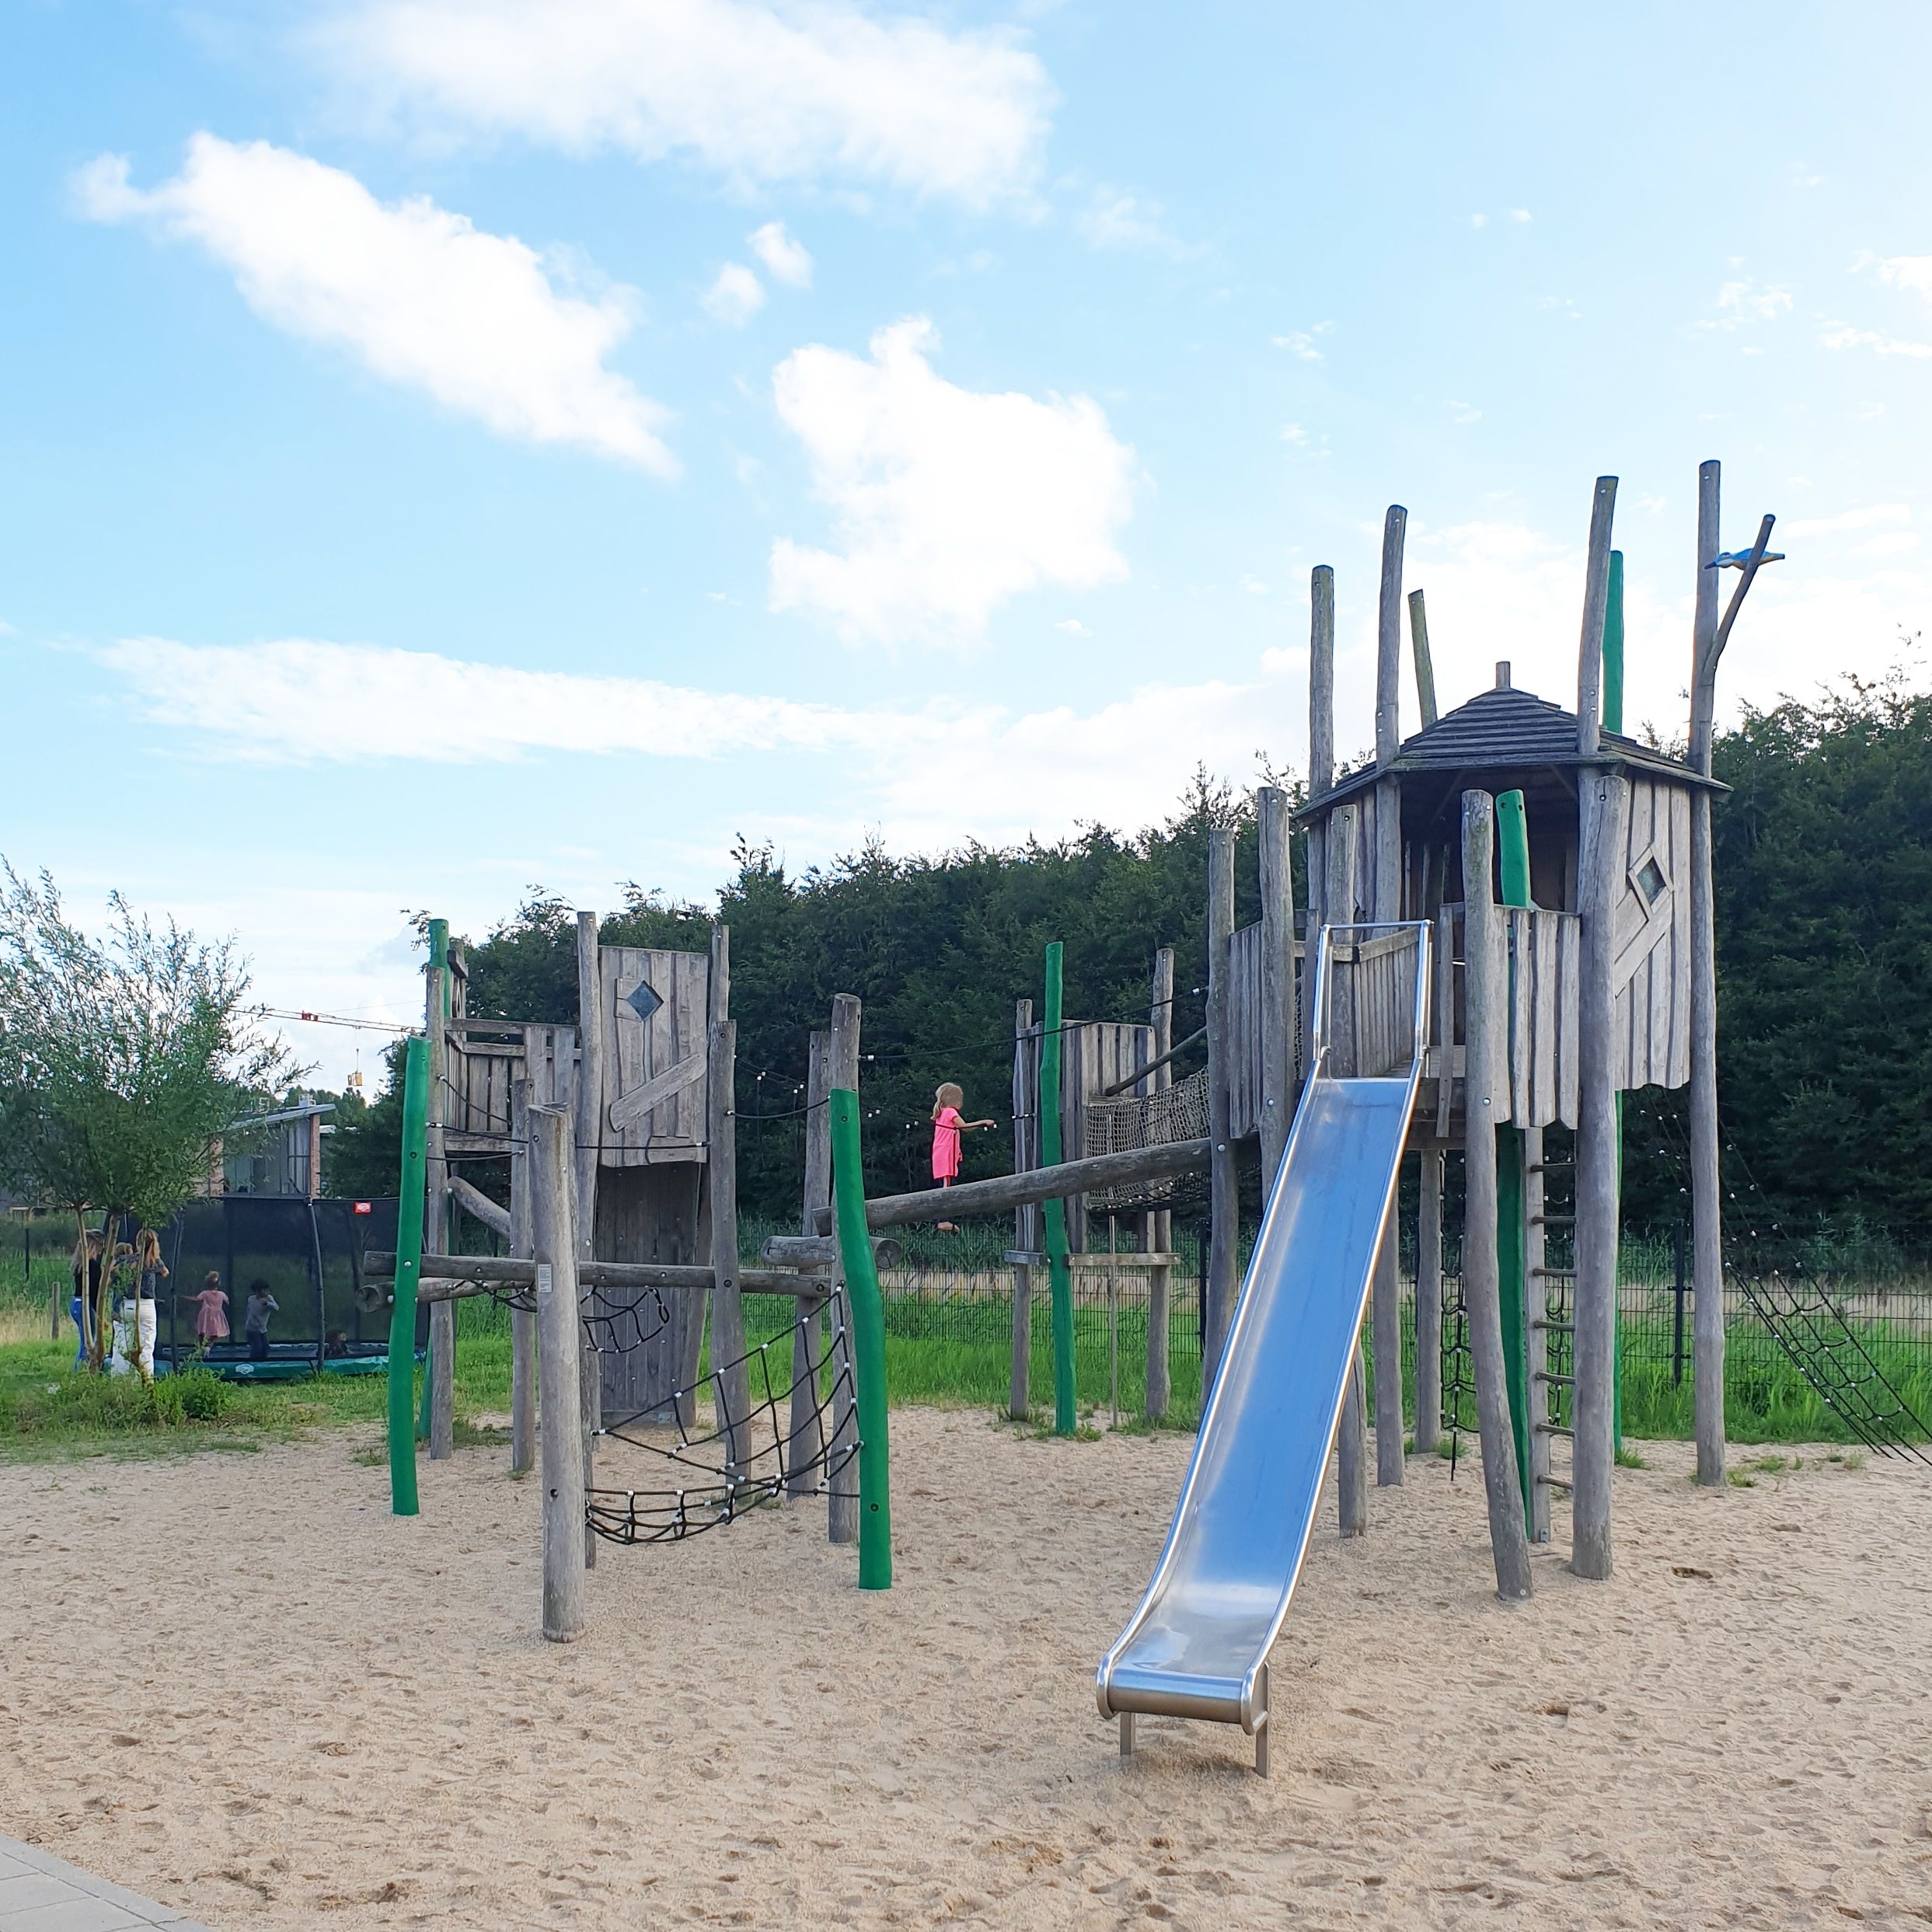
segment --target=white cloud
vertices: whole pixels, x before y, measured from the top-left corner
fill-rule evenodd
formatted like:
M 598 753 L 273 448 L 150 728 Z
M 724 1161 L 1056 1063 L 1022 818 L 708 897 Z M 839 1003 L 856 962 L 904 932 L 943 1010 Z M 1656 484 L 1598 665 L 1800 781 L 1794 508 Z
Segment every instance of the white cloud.
M 616 147 L 646 161 L 685 155 L 741 183 L 829 180 L 878 183 L 978 205 L 1024 190 L 1035 175 L 1055 96 L 1041 64 L 1011 29 L 953 31 L 905 13 L 877 18 L 846 0 L 770 5 L 752 0 L 365 0 L 340 11 L 316 36 L 327 57 L 373 96 L 482 131 L 511 133 L 570 152 Z
M 819 612 L 850 640 L 951 641 L 975 636 L 999 603 L 1044 584 L 1086 588 L 1128 574 L 1114 534 L 1131 513 L 1133 452 L 1112 436 L 1102 410 L 1089 398 L 971 392 L 945 381 L 928 361 L 939 340 L 929 319 L 913 317 L 877 331 L 867 360 L 818 344 L 799 349 L 774 371 L 774 396 L 779 418 L 805 448 L 816 497 L 832 509 L 838 548 L 824 550 L 780 539 L 771 553 L 771 607 Z
M 1308 441 L 1308 433 L 1303 426 L 1295 423 L 1289 423 L 1283 425 L 1280 431 L 1280 439 L 1292 446 L 1299 447 L 1305 446 Z
M 1488 218 L 1487 214 L 1480 212 L 1472 214 L 1470 222 L 1473 228 L 1480 228 L 1487 225 Z
M 1762 287 L 1747 279 L 1729 281 L 1721 286 L 1718 298 L 1718 316 L 1701 323 L 1704 328 L 1733 330 L 1754 323 L 1770 322 L 1790 312 L 1794 305 L 1791 291 L 1781 286 Z
M 1087 636 L 1092 634 L 1085 624 L 1077 619 L 1069 618 L 1056 621 L 1053 626 L 1056 630 L 1076 636 Z
M 1907 289 L 1932 303 L 1932 256 L 1901 256 L 1883 259 L 1876 264 L 1881 278 L 1891 286 Z
M 640 679 L 532 671 L 395 649 L 305 640 L 208 647 L 146 637 L 123 641 L 99 653 L 122 694 L 150 724 L 201 735 L 204 753 L 261 764 L 367 762 L 427 758 L 448 763 L 493 763 L 542 753 L 687 758 L 865 753 L 841 769 L 838 808 L 848 816 L 811 827 L 822 852 L 876 828 L 901 850 L 1068 832 L 1083 820 L 1137 828 L 1170 810 L 1198 762 L 1240 779 L 1252 773 L 1257 748 L 1299 738 L 1305 699 L 1289 675 L 1292 654 L 1272 653 L 1254 678 L 1137 686 L 1091 713 L 1065 705 L 1027 713 L 991 704 L 853 709 L 683 688 Z M 935 788 L 930 772 L 943 759 L 948 783 Z M 424 716 L 439 720 L 427 738 L 419 729 Z
M 1090 246 L 1097 250 L 1141 250 L 1182 257 L 1191 252 L 1164 226 L 1163 205 L 1102 187 L 1096 190 L 1091 205 L 1076 217 L 1076 227 Z
M 1452 421 L 1459 425 L 1466 425 L 1480 420 L 1482 411 L 1465 402 L 1452 399 L 1445 404 Z
M 774 280 L 793 288 L 804 288 L 811 286 L 814 263 L 810 253 L 790 234 L 783 222 L 775 221 L 763 225 L 748 236 L 748 244 Z
M 1833 351 L 1864 347 L 1878 354 L 1917 359 L 1932 358 L 1932 343 L 1895 338 L 1874 330 L 1859 330 L 1843 323 L 1828 323 L 1819 337 L 1820 346 Z
M 1798 539 L 1858 532 L 1877 528 L 1906 525 L 1913 521 L 1913 513 L 1908 504 L 1894 502 L 1859 507 L 1829 515 L 1788 521 L 1778 525 L 1778 535 L 1782 538 Z
M 143 221 L 165 235 L 194 240 L 234 272 L 242 295 L 263 319 L 296 336 L 347 347 L 380 377 L 424 392 L 502 435 L 541 443 L 567 443 L 670 477 L 678 464 L 657 434 L 666 413 L 604 363 L 633 326 L 632 299 L 621 289 L 594 302 L 558 293 L 536 253 L 515 238 L 486 233 L 424 197 L 384 205 L 350 175 L 263 142 L 235 145 L 204 132 L 191 138 L 182 173 L 151 191 L 131 187 L 126 159 L 104 155 L 82 170 L 75 183 L 82 212 L 99 221 Z
M 742 326 L 765 305 L 766 296 L 763 284 L 750 269 L 738 263 L 727 263 L 702 298 L 703 306 L 713 318 L 730 326 Z
M 1533 220 L 1531 211 L 1523 208 L 1513 208 L 1509 212 L 1511 221 L 1519 224 L 1529 224 Z

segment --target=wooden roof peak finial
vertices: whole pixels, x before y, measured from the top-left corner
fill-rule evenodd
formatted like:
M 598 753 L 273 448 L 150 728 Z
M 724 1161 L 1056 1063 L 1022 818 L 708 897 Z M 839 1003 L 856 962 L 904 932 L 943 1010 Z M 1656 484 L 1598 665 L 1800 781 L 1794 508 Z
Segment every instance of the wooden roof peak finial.
M 1494 688 L 1498 691 L 1512 689 L 1512 667 L 1509 661 L 1498 661 L 1495 665 Z

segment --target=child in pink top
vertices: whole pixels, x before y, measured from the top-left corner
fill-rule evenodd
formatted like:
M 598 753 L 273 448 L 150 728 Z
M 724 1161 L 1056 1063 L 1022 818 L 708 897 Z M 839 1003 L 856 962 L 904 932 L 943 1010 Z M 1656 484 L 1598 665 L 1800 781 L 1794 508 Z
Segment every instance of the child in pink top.
M 997 1124 L 992 1118 L 968 1121 L 962 1118 L 963 1091 L 957 1084 L 948 1082 L 938 1086 L 932 1114 L 934 1129 L 931 1160 L 933 1178 L 942 1187 L 949 1186 L 958 1174 L 961 1162 L 961 1139 L 963 1132 L 992 1128 Z M 940 1231 L 957 1231 L 954 1223 L 938 1223 Z
M 181 1298 L 196 1307 L 195 1331 L 198 1344 L 204 1347 L 214 1341 L 228 1338 L 230 1331 L 227 1313 L 228 1296 L 221 1286 L 219 1273 L 211 1271 L 206 1275 L 204 1288 L 195 1296 Z

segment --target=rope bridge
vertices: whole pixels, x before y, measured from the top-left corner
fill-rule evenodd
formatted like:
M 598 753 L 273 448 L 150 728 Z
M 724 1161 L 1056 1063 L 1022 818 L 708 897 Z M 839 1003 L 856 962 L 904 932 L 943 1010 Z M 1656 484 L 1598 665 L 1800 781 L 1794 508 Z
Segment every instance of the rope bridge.
M 1144 1097 L 1089 1101 L 1084 1111 L 1083 1155 L 1090 1157 L 1205 1139 L 1208 1135 L 1207 1074 L 1205 1069 L 1163 1090 Z M 1085 1196 L 1089 1211 L 1110 1213 L 1169 1208 L 1199 1184 L 1194 1175 L 1173 1175 L 1097 1189 Z

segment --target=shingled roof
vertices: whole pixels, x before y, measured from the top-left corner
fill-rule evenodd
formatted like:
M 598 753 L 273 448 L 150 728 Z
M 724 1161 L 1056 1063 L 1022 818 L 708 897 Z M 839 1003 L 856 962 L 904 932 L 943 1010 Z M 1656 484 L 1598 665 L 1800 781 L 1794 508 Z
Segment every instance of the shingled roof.
M 1390 773 L 1496 770 L 1516 771 L 1531 767 L 1618 765 L 1700 788 L 1725 789 L 1683 762 L 1615 732 L 1602 732 L 1598 752 L 1588 756 L 1578 752 L 1578 717 L 1526 691 L 1505 687 L 1484 691 L 1402 742 L 1391 765 L 1379 773 L 1372 764 L 1343 774 L 1331 789 L 1310 800 L 1301 817 L 1322 814 Z

